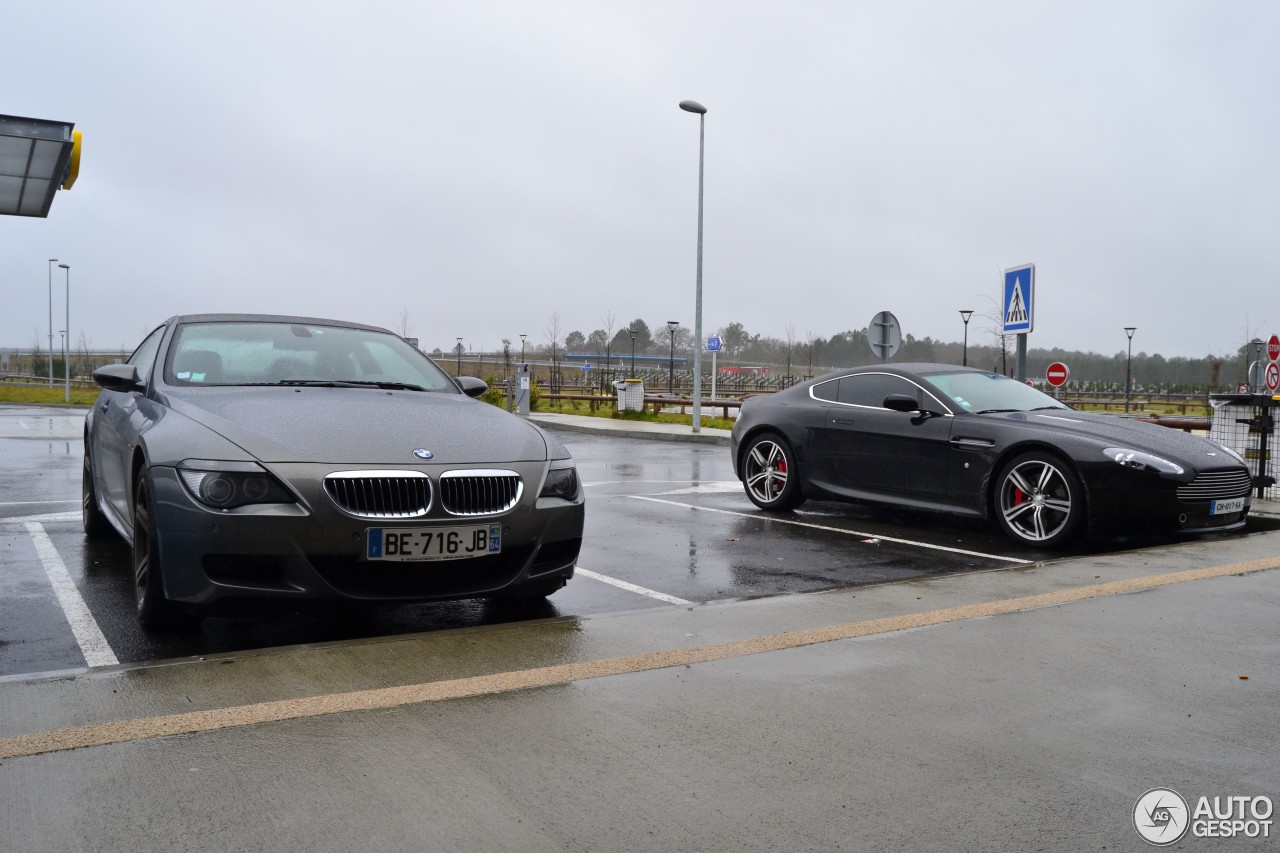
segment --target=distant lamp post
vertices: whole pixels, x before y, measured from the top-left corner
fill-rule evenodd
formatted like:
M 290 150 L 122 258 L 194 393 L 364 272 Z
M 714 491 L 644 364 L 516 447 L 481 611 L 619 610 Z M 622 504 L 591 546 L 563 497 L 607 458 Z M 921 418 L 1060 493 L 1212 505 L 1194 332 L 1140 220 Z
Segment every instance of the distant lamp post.
M 962 366 L 967 366 L 967 328 L 972 315 L 974 311 L 970 309 L 959 310 L 964 324 L 964 339 L 962 361 Z
M 631 378 L 635 378 L 635 342 L 637 335 L 637 330 L 630 328 L 627 331 L 631 340 L 631 367 L 630 374 Z
M 685 100 L 679 103 L 680 108 L 688 112 L 698 114 L 700 123 L 697 240 L 695 316 L 693 362 L 693 392 L 692 432 L 700 432 L 701 398 L 701 356 L 703 343 L 702 338 L 702 267 L 703 245 L 703 198 L 704 176 L 705 124 L 706 107 L 695 101 Z
M 461 376 L 461 356 L 463 349 L 461 337 L 457 337 L 456 352 L 456 376 Z
M 65 402 L 70 403 L 69 384 L 69 360 L 66 356 L 66 351 L 69 350 L 69 337 L 70 333 L 69 314 L 69 265 L 60 263 L 57 265 L 65 271 L 65 308 L 66 342 L 64 349 Z
M 678 326 L 678 321 L 667 321 L 667 325 L 669 330 L 670 340 L 669 371 L 669 394 L 674 394 L 674 334 Z
M 53 264 L 57 263 L 58 258 L 48 259 L 48 327 L 49 331 L 48 338 L 48 384 L 51 389 L 53 383 L 52 337 L 53 332 L 52 323 L 52 274 Z
M 521 338 L 522 345 L 521 346 L 521 363 L 525 363 L 525 346 L 527 335 L 527 333 L 523 333 L 518 336 Z
M 1137 327 L 1123 327 L 1128 337 L 1128 355 L 1126 369 L 1125 406 L 1124 412 L 1128 413 L 1130 408 L 1131 372 L 1132 350 L 1132 340 Z

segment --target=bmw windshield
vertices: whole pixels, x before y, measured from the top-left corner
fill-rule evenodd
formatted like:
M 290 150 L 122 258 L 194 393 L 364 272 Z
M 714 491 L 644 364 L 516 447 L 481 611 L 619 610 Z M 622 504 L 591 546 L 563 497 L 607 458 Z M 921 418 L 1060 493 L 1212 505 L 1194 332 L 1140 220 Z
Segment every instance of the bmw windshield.
M 190 322 L 177 328 L 166 365 L 165 378 L 169 384 L 184 386 L 273 385 L 329 385 L 459 393 L 456 385 L 442 370 L 403 339 L 388 332 L 311 323 L 257 322 Z
M 1026 384 L 999 374 L 969 371 L 958 371 L 953 373 L 928 374 L 925 378 L 940 390 L 944 396 L 965 411 L 977 414 L 1047 410 L 1071 410 L 1068 406 Z

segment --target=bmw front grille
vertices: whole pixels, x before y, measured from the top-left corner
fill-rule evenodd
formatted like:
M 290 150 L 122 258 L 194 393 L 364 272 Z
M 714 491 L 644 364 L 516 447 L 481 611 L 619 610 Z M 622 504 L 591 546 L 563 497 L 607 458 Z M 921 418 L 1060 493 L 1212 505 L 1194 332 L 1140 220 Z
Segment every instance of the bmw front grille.
M 473 516 L 497 514 L 515 508 L 522 494 L 522 480 L 516 472 L 507 470 L 460 470 L 446 472 L 441 475 L 439 483 L 441 505 L 448 514 L 458 516 Z
M 324 478 L 324 490 L 335 505 L 350 515 L 371 519 L 407 519 L 425 516 L 430 508 L 432 497 L 431 481 L 426 473 L 413 471 L 350 471 L 330 474 Z
M 1177 496 L 1180 501 L 1191 502 L 1200 502 L 1241 497 L 1247 495 L 1252 487 L 1252 476 L 1247 469 L 1240 468 L 1230 470 L 1206 472 L 1200 474 L 1190 483 L 1178 487 Z

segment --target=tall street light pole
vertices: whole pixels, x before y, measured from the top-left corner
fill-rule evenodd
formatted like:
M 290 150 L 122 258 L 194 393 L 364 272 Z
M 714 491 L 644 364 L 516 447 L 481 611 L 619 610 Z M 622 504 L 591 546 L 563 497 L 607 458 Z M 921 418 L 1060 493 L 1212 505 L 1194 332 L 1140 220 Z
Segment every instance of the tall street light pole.
M 1123 327 L 1128 337 L 1128 355 L 1126 368 L 1125 413 L 1129 413 L 1130 407 L 1131 371 L 1132 349 L 1132 339 L 1137 327 Z
M 637 335 L 637 330 L 630 328 L 626 331 L 628 331 L 631 341 L 631 363 L 630 378 L 635 378 L 635 342 Z
M 51 388 L 53 384 L 52 336 L 53 332 L 52 323 L 52 274 L 53 264 L 57 263 L 58 258 L 48 259 L 48 300 L 49 304 L 48 309 L 48 327 L 49 331 L 48 338 L 48 383 Z
M 57 265 L 65 271 L 66 282 L 65 287 L 66 291 L 65 298 L 66 302 L 65 309 L 66 343 L 64 350 L 69 351 L 70 326 L 69 321 L 69 265 L 60 263 Z M 65 402 L 70 403 L 69 384 L 69 359 L 64 351 L 65 398 Z
M 667 321 L 667 325 L 669 330 L 670 340 L 669 371 L 669 394 L 673 394 L 674 356 L 674 335 L 675 331 L 678 326 L 678 321 Z
M 527 335 L 527 333 L 523 333 L 518 336 L 521 338 L 522 345 L 521 352 L 521 363 L 525 363 L 525 346 Z
M 703 342 L 702 337 L 702 268 L 703 246 L 703 200 L 704 178 L 705 122 L 706 107 L 695 101 L 686 100 L 679 103 L 680 109 L 699 115 L 700 128 L 699 141 L 699 161 L 697 238 L 696 284 L 693 368 L 693 398 L 692 431 L 696 433 L 700 432 L 701 400 L 701 358 Z
M 964 324 L 964 338 L 962 362 L 962 366 L 967 366 L 967 328 L 972 315 L 974 311 L 970 309 L 959 310 Z
M 457 337 L 456 352 L 456 376 L 461 376 L 461 355 L 463 350 L 461 337 Z

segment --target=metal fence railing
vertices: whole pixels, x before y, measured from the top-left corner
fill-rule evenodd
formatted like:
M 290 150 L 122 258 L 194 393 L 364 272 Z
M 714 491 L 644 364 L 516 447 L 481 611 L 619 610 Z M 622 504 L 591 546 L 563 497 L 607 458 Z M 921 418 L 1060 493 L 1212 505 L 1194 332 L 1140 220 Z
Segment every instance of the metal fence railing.
M 1255 493 L 1257 497 L 1272 500 L 1280 499 L 1280 487 L 1276 486 L 1278 470 L 1274 435 L 1276 410 L 1280 407 L 1280 397 L 1257 394 L 1215 394 L 1210 397 L 1213 414 L 1209 437 L 1231 448 L 1244 457 L 1254 477 Z

